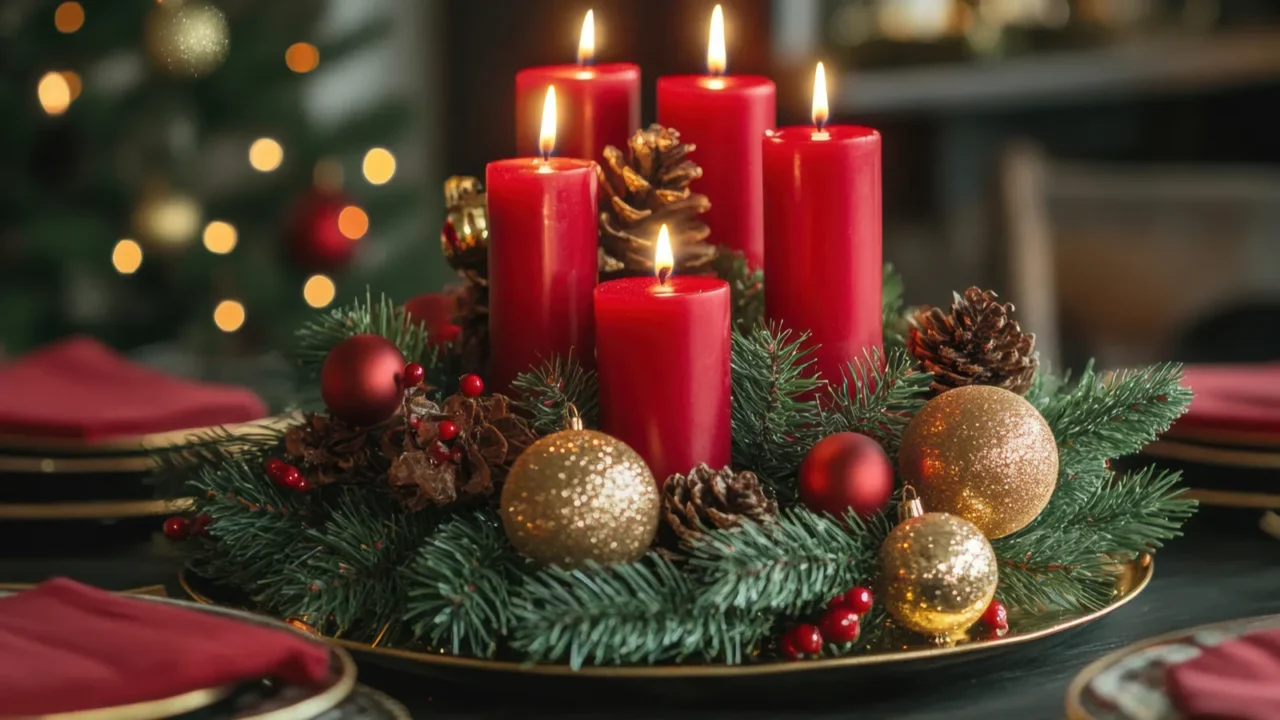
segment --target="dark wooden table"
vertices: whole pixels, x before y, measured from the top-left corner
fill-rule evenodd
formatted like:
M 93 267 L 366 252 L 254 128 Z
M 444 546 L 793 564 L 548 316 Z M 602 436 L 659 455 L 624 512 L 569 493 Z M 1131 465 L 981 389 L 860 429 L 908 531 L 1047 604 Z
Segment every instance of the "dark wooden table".
M 361 667 L 361 680 L 403 701 L 417 718 L 550 717 L 605 714 L 615 717 L 763 718 L 796 715 L 837 718 L 1054 718 L 1063 716 L 1063 698 L 1068 682 L 1085 665 L 1113 649 L 1147 637 L 1210 622 L 1280 612 L 1280 543 L 1257 530 L 1257 512 L 1207 512 L 1193 521 L 1187 534 L 1158 553 L 1153 583 L 1133 602 L 1098 623 L 989 658 L 927 673 L 905 672 L 869 688 L 853 686 L 779 693 L 745 703 L 730 693 L 693 702 L 675 701 L 660 692 L 591 691 L 535 699 L 500 686 L 456 687 L 375 667 Z M 162 541 L 79 544 L 73 536 L 56 541 L 20 542 L 7 534 L 0 544 L 0 582 L 35 582 L 54 575 L 66 575 L 101 586 L 120 589 L 150 584 L 165 584 L 179 597 L 175 579 L 181 558 Z

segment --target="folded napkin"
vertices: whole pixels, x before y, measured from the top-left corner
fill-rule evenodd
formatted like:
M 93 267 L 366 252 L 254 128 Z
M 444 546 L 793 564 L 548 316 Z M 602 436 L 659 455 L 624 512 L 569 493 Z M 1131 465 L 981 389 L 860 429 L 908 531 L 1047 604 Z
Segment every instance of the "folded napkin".
M 1246 365 L 1205 365 L 1187 366 L 1184 375 L 1184 384 L 1192 390 L 1195 396 L 1187 413 L 1176 422 L 1171 434 L 1201 430 L 1232 431 L 1280 435 L 1280 363 Z
M 1249 634 L 1205 649 L 1199 657 L 1170 668 L 1166 675 L 1166 687 L 1175 705 L 1188 719 L 1243 720 L 1272 720 L 1280 715 L 1280 629 Z
M 0 599 L 0 717 L 39 715 L 108 707 L 167 698 L 200 689 L 220 687 L 272 676 L 296 684 L 315 684 L 329 673 L 329 653 L 325 647 L 287 630 L 269 628 L 191 609 L 109 593 L 65 579 L 53 579 L 32 590 Z
M 90 443 L 116 437 L 123 437 L 255 420 L 266 415 L 266 405 L 251 391 L 238 387 L 194 382 L 174 377 L 132 362 L 92 338 L 73 337 L 52 344 L 11 363 L 0 365 L 0 433 L 40 437 L 75 438 Z

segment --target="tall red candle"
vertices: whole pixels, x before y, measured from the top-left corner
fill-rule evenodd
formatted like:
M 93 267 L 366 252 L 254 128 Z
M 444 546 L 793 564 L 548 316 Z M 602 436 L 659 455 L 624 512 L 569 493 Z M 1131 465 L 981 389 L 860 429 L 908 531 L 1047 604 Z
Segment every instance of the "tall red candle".
M 713 277 L 667 277 L 666 279 L 639 277 L 604 282 L 595 289 L 595 308 L 601 429 L 627 443 L 645 459 L 660 484 L 673 474 L 686 473 L 701 462 L 718 469 L 730 464 L 730 295 L 728 283 Z M 664 244 L 669 257 L 670 248 L 664 225 L 658 241 L 660 254 Z M 670 269 L 670 259 L 658 265 Z
M 704 217 L 711 229 L 710 242 L 743 252 L 753 267 L 763 267 L 764 257 L 762 136 L 776 126 L 776 85 L 767 77 L 747 75 L 723 76 L 726 66 L 722 15 L 718 4 L 712 18 L 707 75 L 672 76 L 660 78 L 657 83 L 657 117 L 660 124 L 679 131 L 683 140 L 696 146 L 696 158 L 704 173 L 693 187 L 710 198 L 711 207 Z
M 578 64 L 536 67 L 520 70 L 516 76 L 516 153 L 521 156 L 538 154 L 537 122 L 540 117 L 542 100 L 548 87 L 554 85 L 557 89 L 560 108 L 558 154 L 562 156 L 598 160 L 604 147 L 609 144 L 624 149 L 629 136 L 640 127 L 640 67 L 631 63 L 592 64 L 594 53 L 593 13 L 589 10 L 584 21 L 580 43 Z
M 875 129 L 853 126 L 825 126 L 827 111 L 825 84 L 820 63 L 815 87 L 815 127 L 788 127 L 767 134 L 763 141 L 765 205 L 765 237 L 766 315 L 797 332 L 810 331 L 812 343 L 819 346 L 814 355 L 814 367 L 826 381 L 838 383 L 848 364 L 883 346 L 882 310 L 881 137 Z
M 597 179 L 593 163 L 584 159 L 548 158 L 554 138 L 554 90 L 548 92 L 543 137 L 543 157 L 496 161 L 486 166 L 489 237 L 488 260 L 490 345 L 492 361 L 489 385 L 494 392 L 508 393 L 515 376 L 552 357 L 573 355 L 582 365 L 591 368 L 594 356 L 592 294 L 597 282 L 597 232 L 596 221 Z

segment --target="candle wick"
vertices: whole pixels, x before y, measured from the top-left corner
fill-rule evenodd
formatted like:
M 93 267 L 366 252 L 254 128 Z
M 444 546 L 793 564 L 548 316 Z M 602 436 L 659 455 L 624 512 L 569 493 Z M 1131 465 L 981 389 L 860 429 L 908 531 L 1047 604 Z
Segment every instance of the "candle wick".
M 663 267 L 658 270 L 658 276 L 661 285 L 665 286 L 672 272 L 672 268 L 668 267 Z
M 716 78 L 718 79 L 723 77 L 725 72 L 724 68 L 714 67 L 710 69 L 710 74 L 712 78 Z

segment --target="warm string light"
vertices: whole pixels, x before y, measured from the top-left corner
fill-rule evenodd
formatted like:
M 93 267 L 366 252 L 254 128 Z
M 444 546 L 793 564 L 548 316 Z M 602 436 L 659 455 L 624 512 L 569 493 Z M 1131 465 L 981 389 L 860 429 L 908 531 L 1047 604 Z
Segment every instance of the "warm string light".
M 720 77 L 725 73 L 727 66 L 727 54 L 725 44 L 725 37 L 723 13 L 721 5 L 717 4 L 714 8 L 711 16 L 707 60 L 708 72 L 715 77 Z
M 284 153 L 283 149 L 279 142 L 272 138 L 265 137 L 254 140 L 249 149 L 249 162 L 254 169 L 260 172 L 270 172 L 279 168 L 283 161 Z
M 204 247 L 211 253 L 222 255 L 232 252 L 238 243 L 238 234 L 233 225 L 223 221 L 212 221 L 204 229 L 202 238 Z
M 589 9 L 585 15 L 580 34 L 580 39 L 578 51 L 578 63 L 583 66 L 590 65 L 594 61 L 595 39 L 594 17 L 593 10 Z
M 43 110 L 50 116 L 59 116 L 66 112 L 72 100 L 71 89 L 64 75 L 56 71 L 51 71 L 42 76 L 37 86 L 37 96 Z
M 219 330 L 228 333 L 236 332 L 242 327 L 246 319 L 246 312 L 243 304 L 237 301 L 228 299 L 220 302 L 216 307 L 213 314 L 214 323 Z
M 655 272 L 660 281 L 660 284 L 665 285 L 674 268 L 674 258 L 667 225 L 663 224 L 660 228 L 657 238 L 655 250 Z
M 829 118 L 829 107 L 825 72 L 823 63 L 818 62 L 816 66 L 814 84 L 812 108 L 812 119 L 816 129 L 822 132 Z
M 304 42 L 299 42 L 292 45 L 286 50 L 285 57 L 286 66 L 292 71 L 301 74 L 311 72 L 318 67 L 320 60 L 319 50 L 315 45 Z
M 71 70 L 65 70 L 60 73 L 68 86 L 70 97 L 70 101 L 73 102 L 80 96 L 83 88 L 82 80 L 79 74 Z
M 143 252 L 141 246 L 135 241 L 131 239 L 121 239 L 115 245 L 112 252 L 112 264 L 116 271 L 123 275 L 129 275 L 134 273 L 140 268 L 143 258 Z
M 369 219 L 367 214 L 362 208 L 353 205 L 343 208 L 340 212 L 338 218 L 338 226 L 341 233 L 350 240 L 354 241 L 363 238 L 369 229 Z
M 308 278 L 303 287 L 303 297 L 310 307 L 318 309 L 329 306 L 334 300 L 336 296 L 336 286 L 333 280 L 324 274 L 316 274 Z
M 543 159 L 548 159 L 555 145 L 556 133 L 556 95 L 554 85 L 548 87 L 544 103 L 539 140 L 539 149 Z
M 56 9 L 54 15 L 54 23 L 56 28 L 60 33 L 69 34 L 76 32 L 83 26 L 85 19 L 85 12 L 80 2 L 68 1 L 60 4 Z
M 362 167 L 364 176 L 368 182 L 374 185 L 382 185 L 391 180 L 396 170 L 396 160 L 393 154 L 385 148 L 376 147 L 369 150 L 364 157 Z

